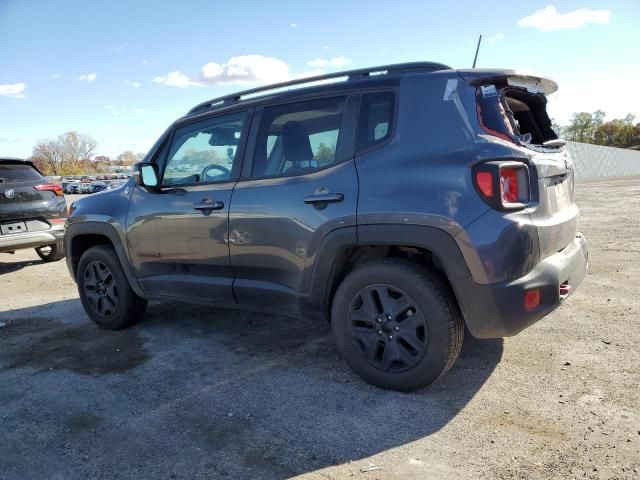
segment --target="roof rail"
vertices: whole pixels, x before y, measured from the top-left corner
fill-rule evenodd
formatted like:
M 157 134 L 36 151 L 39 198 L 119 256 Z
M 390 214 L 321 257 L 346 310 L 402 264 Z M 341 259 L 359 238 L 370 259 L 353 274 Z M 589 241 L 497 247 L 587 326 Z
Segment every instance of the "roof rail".
M 344 77 L 352 78 L 365 77 L 377 74 L 425 72 L 431 72 L 439 70 L 451 69 L 451 67 L 443 64 L 432 62 L 413 62 L 407 63 L 396 64 L 364 68 L 296 79 L 255 88 L 212 99 L 201 103 L 192 108 L 186 115 L 189 115 L 211 107 L 220 107 L 227 106 L 239 101 L 245 96 L 261 92 L 265 92 L 291 86 L 304 84 Z

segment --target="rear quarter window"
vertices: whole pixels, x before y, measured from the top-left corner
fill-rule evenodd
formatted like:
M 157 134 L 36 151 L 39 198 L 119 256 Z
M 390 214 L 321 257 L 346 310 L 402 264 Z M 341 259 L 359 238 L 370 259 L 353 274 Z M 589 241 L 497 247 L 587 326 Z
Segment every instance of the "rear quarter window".
M 28 165 L 20 165 L 6 164 L 4 165 L 0 165 L 0 184 L 5 183 L 16 183 L 34 181 L 40 180 L 42 177 L 34 168 Z
M 365 150 L 383 143 L 389 139 L 393 132 L 396 96 L 395 92 L 388 91 L 386 92 L 380 92 L 363 94 L 361 98 L 358 127 L 357 142 L 357 147 L 359 151 Z

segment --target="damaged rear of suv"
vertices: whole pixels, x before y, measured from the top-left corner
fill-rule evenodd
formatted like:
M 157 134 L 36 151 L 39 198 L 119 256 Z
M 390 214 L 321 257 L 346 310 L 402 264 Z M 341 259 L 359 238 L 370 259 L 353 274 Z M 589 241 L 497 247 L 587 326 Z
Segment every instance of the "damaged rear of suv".
M 571 294 L 586 275 L 588 259 L 585 237 L 578 232 L 579 212 L 574 200 L 574 164 L 568 152 L 553 130 L 546 108 L 548 95 L 557 91 L 557 84 L 548 79 L 507 70 L 474 70 L 458 71 L 462 79 L 474 89 L 479 136 L 486 140 L 478 160 L 471 168 L 474 185 L 479 195 L 491 208 L 487 213 L 465 228 L 465 232 L 458 235 L 458 242 L 473 272 L 475 290 L 482 295 L 482 301 L 466 306 L 468 319 L 475 318 L 485 320 L 467 322 L 472 333 L 479 337 L 512 336 L 549 313 Z M 492 239 L 491 249 L 478 248 L 478 242 L 487 242 L 486 234 L 492 231 L 500 233 Z M 470 244 L 475 245 L 470 251 L 466 246 Z
M 578 231 L 578 210 L 573 199 L 573 162 L 553 131 L 546 110 L 546 96 L 557 88 L 553 81 L 508 70 L 457 70 L 431 61 L 354 70 L 258 88 L 202 102 L 168 128 L 141 164 L 134 166 L 134 177 L 122 188 L 76 201 L 70 208 L 65 239 L 68 265 L 87 313 L 100 326 L 111 329 L 123 328 L 142 317 L 149 299 L 181 300 L 295 315 L 329 321 L 340 353 L 359 375 L 377 386 L 408 391 L 430 384 L 453 365 L 461 349 L 465 328 L 479 339 L 515 335 L 559 306 L 583 280 L 587 270 L 586 241 Z

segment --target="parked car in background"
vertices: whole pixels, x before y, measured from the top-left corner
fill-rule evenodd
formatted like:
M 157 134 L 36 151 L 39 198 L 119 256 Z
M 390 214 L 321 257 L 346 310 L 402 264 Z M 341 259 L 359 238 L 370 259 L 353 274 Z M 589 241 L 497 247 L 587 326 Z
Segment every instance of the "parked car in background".
M 76 201 L 71 205 L 66 238 L 68 266 L 88 316 L 101 327 L 118 330 L 142 318 L 149 299 L 185 300 L 292 314 L 330 321 L 339 352 L 358 374 L 375 385 L 408 392 L 433 382 L 452 366 L 461 350 L 465 329 L 478 338 L 513 336 L 553 311 L 579 286 L 587 271 L 587 241 L 578 231 L 579 212 L 574 200 L 574 163 L 551 127 L 545 97 L 558 88 L 553 80 L 502 69 L 457 70 L 431 62 L 374 67 L 299 80 L 233 94 L 197 105 L 168 129 L 147 156 L 148 162 L 136 165 L 128 196 L 115 192 Z M 287 88 L 308 83 L 307 88 Z
M 96 182 L 92 182 L 93 192 L 94 193 L 95 193 L 108 189 L 108 184 L 104 182 L 98 181 L 94 181 Z
M 82 182 L 84 183 L 80 183 L 79 189 L 79 193 L 86 194 L 92 193 L 94 192 L 94 188 L 92 184 L 88 182 Z
M 80 192 L 80 184 L 77 182 L 72 182 L 67 185 L 64 191 L 65 193 L 70 194 L 79 194 Z
M 64 223 L 66 219 L 67 207 L 62 188 L 59 184 L 48 182 L 31 162 L 13 158 L 0 158 L 0 253 L 11 253 L 20 249 L 34 248 L 43 261 L 57 261 L 64 257 Z

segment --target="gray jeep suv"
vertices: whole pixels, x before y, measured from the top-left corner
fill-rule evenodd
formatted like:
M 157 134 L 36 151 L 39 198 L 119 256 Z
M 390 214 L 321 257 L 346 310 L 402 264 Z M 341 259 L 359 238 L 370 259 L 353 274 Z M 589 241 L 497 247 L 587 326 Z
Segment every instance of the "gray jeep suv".
M 465 327 L 476 337 L 487 338 L 515 335 L 559 306 L 578 286 L 588 270 L 585 238 L 578 232 L 578 211 L 573 198 L 573 163 L 552 129 L 546 110 L 546 96 L 558 87 L 550 80 L 509 70 L 458 70 L 436 63 L 412 63 L 349 71 L 253 89 L 199 104 L 167 129 L 124 187 L 74 202 L 71 206 L 65 238 L 69 267 L 88 315 L 102 328 L 120 329 L 142 318 L 148 299 L 175 299 L 306 316 L 330 322 L 340 352 L 355 372 L 374 385 L 408 391 L 430 384 L 452 366 L 461 349 Z

